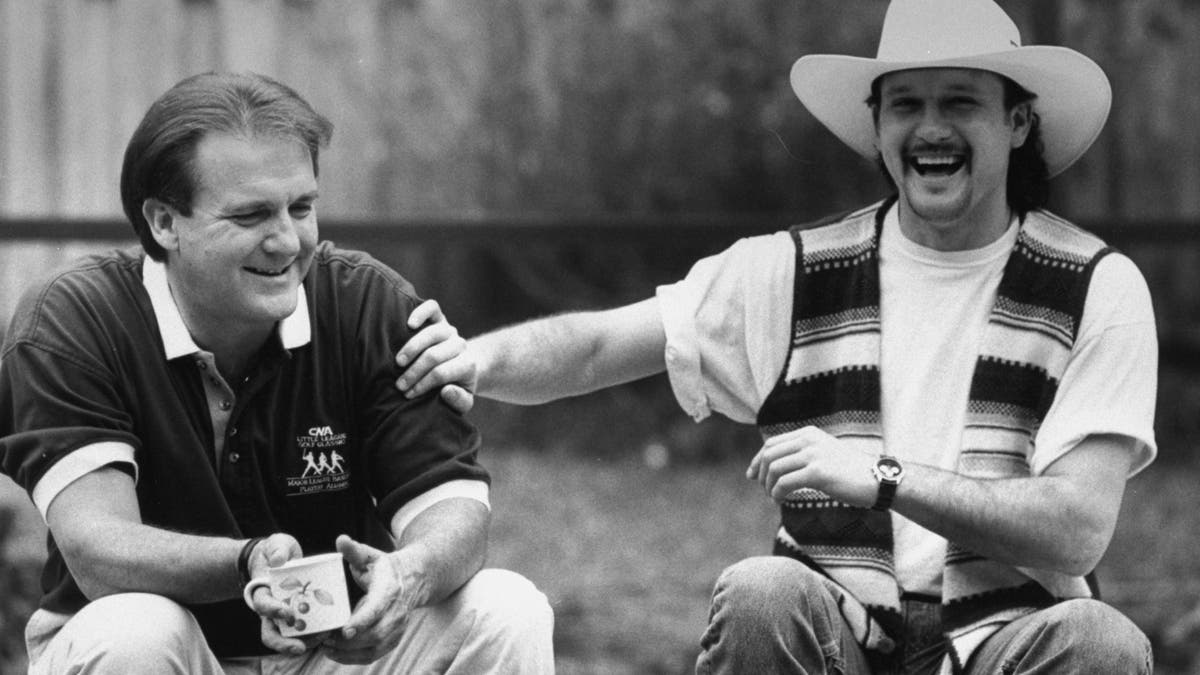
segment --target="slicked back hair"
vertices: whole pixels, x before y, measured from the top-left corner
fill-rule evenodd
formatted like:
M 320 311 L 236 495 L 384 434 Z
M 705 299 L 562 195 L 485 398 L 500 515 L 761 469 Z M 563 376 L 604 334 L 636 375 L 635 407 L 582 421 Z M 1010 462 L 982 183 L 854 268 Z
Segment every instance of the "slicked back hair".
M 297 139 L 307 147 L 311 157 L 314 175 L 318 174 L 319 149 L 328 145 L 333 131 L 332 124 L 291 88 L 271 78 L 253 73 L 224 73 L 210 72 L 189 77 L 176 84 L 151 105 L 127 145 L 121 170 L 120 189 L 123 209 L 147 254 L 155 260 L 165 261 L 166 252 L 155 240 L 142 211 L 145 199 L 154 198 L 172 206 L 185 216 L 190 216 L 199 180 L 198 168 L 195 164 L 196 150 L 202 139 L 210 132 Z

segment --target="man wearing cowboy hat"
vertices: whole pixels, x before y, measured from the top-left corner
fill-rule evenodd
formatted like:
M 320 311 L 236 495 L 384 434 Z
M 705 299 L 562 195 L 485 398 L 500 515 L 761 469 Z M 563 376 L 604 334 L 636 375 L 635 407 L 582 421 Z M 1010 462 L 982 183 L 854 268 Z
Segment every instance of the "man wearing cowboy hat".
M 1045 209 L 1048 179 L 1075 162 L 1098 136 L 1109 111 L 1111 89 L 1101 69 L 1085 56 L 1063 47 L 1022 46 L 1015 24 L 992 0 L 894 0 L 885 17 L 877 58 L 806 55 L 791 70 L 792 88 L 815 116 L 858 153 L 880 162 L 896 190 L 895 196 L 819 225 L 744 240 L 696 264 L 685 279 L 630 307 L 542 319 L 472 339 L 465 347 L 445 321 L 400 351 L 398 361 L 412 365 L 397 386 L 415 393 L 455 380 L 486 397 L 533 404 L 667 371 L 680 405 L 699 420 L 714 411 L 760 427 L 766 440 L 746 472 L 781 503 L 782 520 L 772 557 L 748 559 L 727 568 L 717 583 L 697 672 L 903 673 L 1149 673 L 1149 641 L 1128 619 L 1098 600 L 1091 575 L 1112 537 L 1126 481 L 1156 456 L 1153 421 L 1157 345 L 1148 289 L 1132 261 Z M 471 394 L 448 386 L 442 395 L 466 409 Z M 441 313 L 427 305 L 413 321 Z

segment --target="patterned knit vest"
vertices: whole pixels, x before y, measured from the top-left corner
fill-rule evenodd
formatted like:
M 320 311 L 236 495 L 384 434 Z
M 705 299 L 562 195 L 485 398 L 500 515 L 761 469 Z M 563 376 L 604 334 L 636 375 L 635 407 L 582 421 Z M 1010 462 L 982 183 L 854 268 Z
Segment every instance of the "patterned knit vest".
M 1037 210 L 1024 216 L 1015 246 L 1004 269 L 973 374 L 957 472 L 971 478 L 986 479 L 1028 476 L 1035 435 L 1056 394 L 1058 384 L 1070 358 L 1095 264 L 1110 250 L 1099 239 L 1046 212 Z M 817 228 L 794 227 L 791 231 L 797 249 L 791 344 L 783 374 L 758 413 L 758 425 L 765 438 L 812 425 L 848 442 L 846 447 L 882 451 L 879 357 L 880 334 L 879 233 L 892 198 Z M 794 557 L 837 582 L 850 596 L 840 599 L 844 616 L 861 643 L 877 655 L 892 652 L 900 623 L 900 592 L 894 574 L 890 514 L 843 504 L 814 489 L 800 489 L 783 502 L 774 553 Z M 1062 599 L 1093 596 L 1087 579 L 1013 567 L 986 558 L 949 542 L 943 570 L 942 619 L 949 653 L 942 672 L 958 672 L 981 642 L 1007 622 Z

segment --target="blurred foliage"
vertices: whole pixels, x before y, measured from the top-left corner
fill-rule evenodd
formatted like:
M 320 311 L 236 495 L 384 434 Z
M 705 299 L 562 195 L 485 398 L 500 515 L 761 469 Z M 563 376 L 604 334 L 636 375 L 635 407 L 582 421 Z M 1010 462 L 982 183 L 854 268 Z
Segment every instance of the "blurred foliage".
M 12 552 L 18 532 L 16 527 L 17 513 L 14 505 L 0 501 L 0 673 L 10 673 L 23 672 L 25 661 L 24 629 L 26 621 L 37 605 L 39 561 L 25 556 L 13 556 Z
M 481 109 L 490 144 L 488 178 L 480 204 L 488 212 L 598 212 L 637 213 L 782 211 L 815 214 L 856 200 L 879 185 L 873 166 L 859 160 L 802 110 L 787 80 L 792 61 L 806 51 L 865 51 L 874 45 L 868 27 L 879 24 L 884 2 L 741 2 L 675 0 L 653 3 L 543 0 L 489 5 L 488 68 Z

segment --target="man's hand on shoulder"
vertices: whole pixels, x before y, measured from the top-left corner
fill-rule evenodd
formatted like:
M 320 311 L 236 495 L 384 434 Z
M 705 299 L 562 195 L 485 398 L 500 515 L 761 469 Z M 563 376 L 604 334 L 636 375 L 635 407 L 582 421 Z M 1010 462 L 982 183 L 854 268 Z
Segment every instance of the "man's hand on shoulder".
M 407 325 L 416 332 L 396 354 L 396 364 L 405 370 L 396 382 L 396 387 L 411 399 L 440 387 L 443 400 L 460 413 L 466 413 L 473 407 L 474 399 L 473 393 L 478 383 L 477 363 L 466 340 L 461 337 L 455 327 L 448 322 L 436 300 L 426 300 L 412 311 Z

